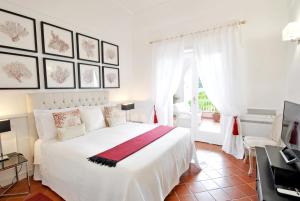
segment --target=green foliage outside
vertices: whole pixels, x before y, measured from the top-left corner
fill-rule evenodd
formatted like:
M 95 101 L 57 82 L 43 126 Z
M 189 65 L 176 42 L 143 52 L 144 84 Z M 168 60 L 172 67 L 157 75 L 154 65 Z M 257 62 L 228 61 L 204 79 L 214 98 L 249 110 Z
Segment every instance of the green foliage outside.
M 205 92 L 206 91 L 202 91 L 198 93 L 198 99 L 199 109 L 200 107 L 201 111 L 208 112 L 217 112 L 217 109 L 216 108 L 208 98 Z M 191 107 L 191 101 L 190 101 L 188 103 Z

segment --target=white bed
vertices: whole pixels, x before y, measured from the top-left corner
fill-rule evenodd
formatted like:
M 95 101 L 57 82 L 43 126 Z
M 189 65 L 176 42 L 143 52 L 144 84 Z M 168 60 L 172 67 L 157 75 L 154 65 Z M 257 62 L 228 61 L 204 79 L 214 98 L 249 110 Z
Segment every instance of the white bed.
M 156 127 L 156 125 L 150 124 L 128 123 L 116 127 L 100 129 L 89 133 L 83 136 L 62 142 L 54 140 L 37 140 L 35 147 L 35 164 L 39 169 L 40 175 L 35 175 L 35 177 L 40 176 L 43 184 L 48 186 L 63 198 L 68 201 L 162 201 L 175 186 L 179 181 L 180 176 L 187 170 L 195 150 L 189 130 L 182 128 L 176 128 L 164 136 L 118 163 L 116 167 L 112 168 L 89 162 L 87 158 L 106 150 L 136 136 Z M 41 101 L 42 94 L 37 98 Z

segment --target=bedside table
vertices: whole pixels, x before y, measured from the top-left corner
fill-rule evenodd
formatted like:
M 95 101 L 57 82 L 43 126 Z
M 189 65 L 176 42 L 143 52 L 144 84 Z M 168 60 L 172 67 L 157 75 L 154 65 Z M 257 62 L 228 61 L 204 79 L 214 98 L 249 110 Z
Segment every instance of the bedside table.
M 8 154 L 9 159 L 4 161 L 0 162 L 0 172 L 10 169 L 14 169 L 15 171 L 15 177 L 12 181 L 13 183 L 11 184 L 0 194 L 0 198 L 2 197 L 11 196 L 22 195 L 26 195 L 30 193 L 31 189 L 29 176 L 28 167 L 28 161 L 22 154 L 13 152 L 15 153 L 12 153 Z M 6 193 L 6 192 L 14 186 L 19 180 L 19 174 L 24 165 L 25 165 L 27 178 L 28 190 L 27 192 L 13 193 L 10 194 Z M 18 169 L 19 165 L 21 167 Z M 15 178 L 16 180 L 15 182 L 14 182 Z

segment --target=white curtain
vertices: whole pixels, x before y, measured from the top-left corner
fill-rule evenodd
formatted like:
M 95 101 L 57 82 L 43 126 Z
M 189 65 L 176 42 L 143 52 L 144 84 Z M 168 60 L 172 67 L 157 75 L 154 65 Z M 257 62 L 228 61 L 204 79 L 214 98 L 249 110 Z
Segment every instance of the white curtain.
M 160 42 L 153 44 L 153 67 L 155 71 L 155 103 L 157 114 L 158 119 L 158 123 L 162 125 L 173 125 L 173 97 L 179 85 L 182 73 L 183 64 L 184 48 L 184 44 L 183 39 L 179 39 Z
M 244 113 L 245 113 L 246 107 L 244 91 L 245 87 L 245 76 L 243 61 L 243 55 L 241 45 L 240 32 L 240 28 L 237 24 L 232 26 L 228 26 L 218 29 L 197 34 L 192 37 L 199 76 L 208 97 L 220 112 L 222 116 L 221 119 L 221 133 L 224 137 L 224 141 L 222 149 L 226 152 L 233 155 L 239 159 L 243 158 L 244 152 L 242 141 L 241 129 L 239 129 L 240 133 L 237 137 L 232 134 L 233 124 L 233 116 L 239 116 Z

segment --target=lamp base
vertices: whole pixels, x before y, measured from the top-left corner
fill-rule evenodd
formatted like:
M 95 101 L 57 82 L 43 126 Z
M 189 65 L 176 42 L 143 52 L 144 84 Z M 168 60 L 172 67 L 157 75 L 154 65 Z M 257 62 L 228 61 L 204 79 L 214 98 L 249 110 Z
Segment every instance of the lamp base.
M 6 155 L 2 155 L 4 156 L 0 156 L 0 162 L 4 161 L 9 159 L 10 158 Z

